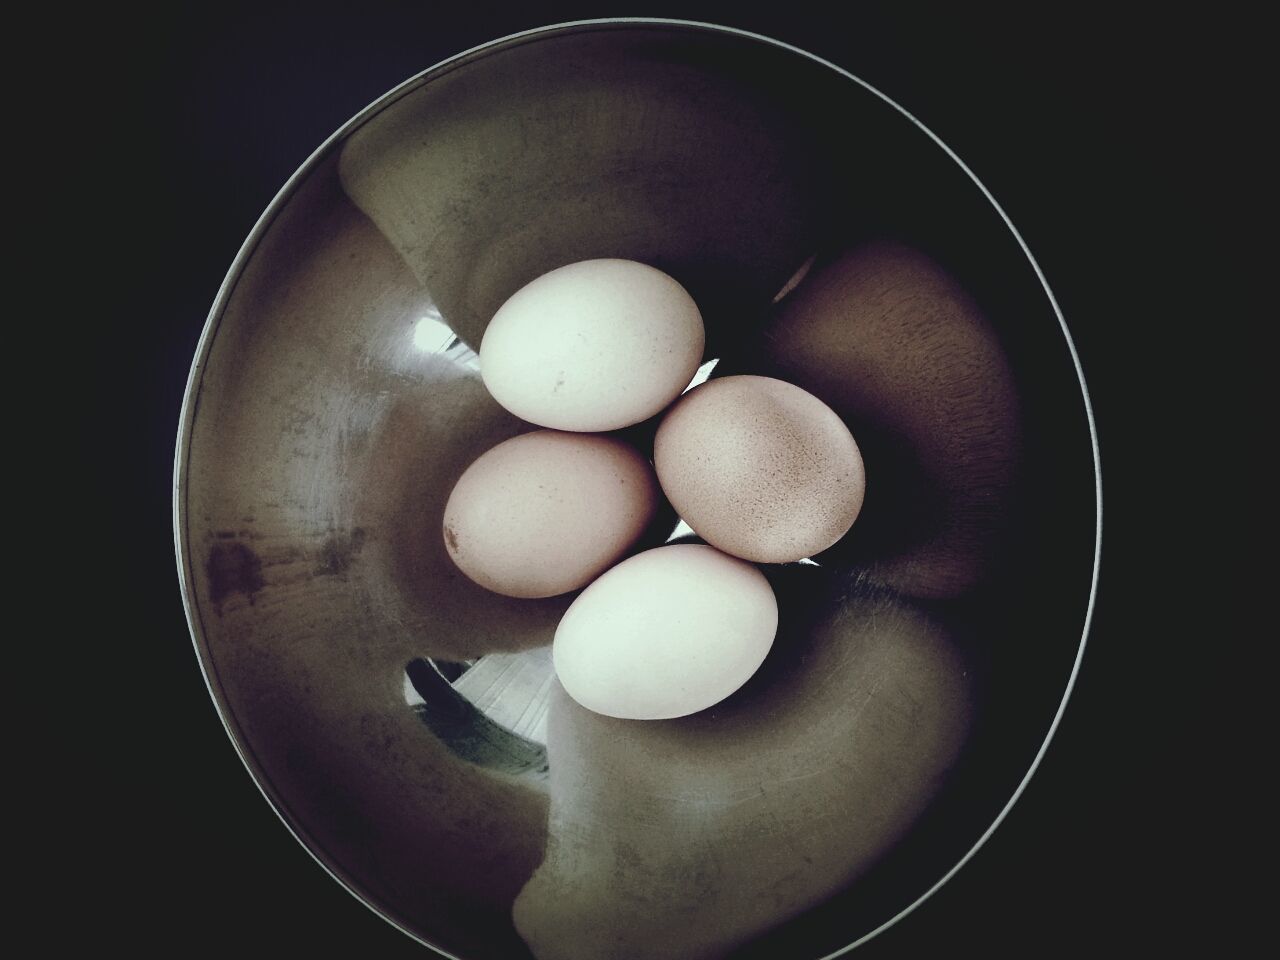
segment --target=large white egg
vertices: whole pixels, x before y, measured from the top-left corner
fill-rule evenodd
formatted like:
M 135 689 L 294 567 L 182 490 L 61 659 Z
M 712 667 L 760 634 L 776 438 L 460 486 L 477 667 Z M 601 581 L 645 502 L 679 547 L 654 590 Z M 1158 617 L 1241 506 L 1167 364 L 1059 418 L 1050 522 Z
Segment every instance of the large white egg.
M 554 637 L 553 660 L 560 683 L 576 702 L 597 713 L 624 719 L 670 719 L 695 713 L 719 703 L 743 685 L 763 663 L 777 631 L 779 609 L 771 586 L 757 567 L 705 545 L 679 544 L 655 548 L 626 559 L 591 583 L 566 611 Z
M 613 430 L 635 424 L 659 413 L 686 388 L 701 362 L 705 337 L 701 314 L 687 291 L 670 276 L 646 264 L 620 259 L 597 259 L 570 264 L 548 272 L 522 287 L 501 306 L 486 329 L 480 348 L 481 375 L 487 388 L 503 407 L 531 423 L 562 430 L 585 432 Z

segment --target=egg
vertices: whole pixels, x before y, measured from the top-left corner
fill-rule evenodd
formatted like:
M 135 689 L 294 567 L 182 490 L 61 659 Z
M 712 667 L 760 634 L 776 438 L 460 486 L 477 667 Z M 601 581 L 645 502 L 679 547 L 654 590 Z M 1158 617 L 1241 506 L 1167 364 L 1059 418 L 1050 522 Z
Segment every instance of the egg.
M 865 493 L 865 474 L 859 447 L 844 422 L 821 400 L 795 385 L 772 378 L 746 375 L 710 380 L 687 393 L 665 416 L 655 438 L 655 468 L 664 492 L 685 522 L 708 543 L 738 557 L 758 562 L 781 563 L 797 561 L 831 547 L 847 533 L 859 514 Z
M 772 646 L 778 623 L 777 600 L 767 580 L 756 567 L 700 543 L 661 546 L 635 555 L 604 573 L 575 599 L 557 627 L 553 645 L 554 668 L 564 690 L 580 705 L 599 714 L 622 719 L 672 719 L 705 710 L 734 693 L 758 670 Z
M 580 588 L 636 547 L 656 514 L 662 498 L 651 466 L 636 450 L 617 438 L 543 430 L 515 436 L 486 451 L 464 471 L 450 494 L 444 510 L 443 533 L 448 554 L 461 571 L 478 584 L 502 595 L 527 598 L 549 597 Z
M 569 431 L 611 431 L 654 417 L 688 386 L 702 359 L 705 335 L 700 311 L 686 290 L 670 276 L 648 265 L 624 259 L 598 259 L 569 264 L 544 274 L 518 290 L 498 310 L 485 330 L 479 353 L 482 379 L 496 400 L 513 414 L 536 425 Z

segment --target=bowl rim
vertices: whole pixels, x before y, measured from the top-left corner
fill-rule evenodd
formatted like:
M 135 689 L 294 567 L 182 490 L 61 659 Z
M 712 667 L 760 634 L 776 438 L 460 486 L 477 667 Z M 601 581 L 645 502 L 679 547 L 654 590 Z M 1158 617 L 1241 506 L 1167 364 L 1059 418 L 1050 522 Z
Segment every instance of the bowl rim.
M 172 505 L 177 572 L 185 615 L 205 685 L 236 753 L 272 810 L 307 853 L 359 903 L 410 938 L 452 960 L 464 960 L 401 924 L 360 891 L 360 884 L 335 863 L 326 862 L 327 855 L 291 815 L 284 798 L 278 795 L 224 701 L 196 601 L 185 498 L 191 437 L 208 357 L 228 302 L 260 241 L 302 182 L 318 167 L 333 147 L 404 96 L 462 66 L 519 45 L 568 34 L 634 28 L 673 28 L 690 32 L 725 35 L 767 45 L 810 60 L 850 80 L 899 113 L 925 135 L 963 171 L 999 215 L 1029 263 L 1054 312 L 1074 368 L 1088 425 L 1094 468 L 1095 520 L 1093 565 L 1081 637 L 1063 693 L 1045 736 L 1016 788 L 978 839 L 941 877 L 895 915 L 843 947 L 814 960 L 832 960 L 845 955 L 902 921 L 947 883 L 983 847 L 1027 789 L 1057 731 L 1077 681 L 1092 624 L 1101 564 L 1103 506 L 1099 441 L 1094 412 L 1080 358 L 1059 303 L 1035 257 L 1007 213 L 974 172 L 945 142 L 909 111 L 880 90 L 843 67 L 795 45 L 744 29 L 703 21 L 656 17 L 615 17 L 558 22 L 513 33 L 473 46 L 422 70 L 376 98 L 340 126 L 313 151 L 284 183 L 255 223 L 229 267 L 206 318 L 188 375 L 179 416 L 173 471 Z

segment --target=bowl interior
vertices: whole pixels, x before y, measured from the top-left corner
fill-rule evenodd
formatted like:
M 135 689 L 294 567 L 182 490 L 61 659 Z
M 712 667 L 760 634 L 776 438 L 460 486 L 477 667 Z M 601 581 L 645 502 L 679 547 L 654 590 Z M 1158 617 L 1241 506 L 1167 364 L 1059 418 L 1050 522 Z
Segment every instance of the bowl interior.
M 202 342 L 179 438 L 178 542 L 193 633 L 217 703 L 254 777 L 304 843 L 353 891 L 423 940 L 467 958 L 528 956 L 512 920 L 512 904 L 575 814 L 600 838 L 623 836 L 632 820 L 659 815 L 615 798 L 597 805 L 569 803 L 592 777 L 586 742 L 616 756 L 594 768 L 611 782 L 652 784 L 698 757 L 733 766 L 733 797 L 754 783 L 765 793 L 771 737 L 802 722 L 816 732 L 824 717 L 853 709 L 802 684 L 745 692 L 744 707 L 731 706 L 652 741 L 624 726 L 584 727 L 552 718 L 549 745 L 551 774 L 478 762 L 405 700 L 406 668 L 422 661 L 457 662 L 549 643 L 559 616 L 572 597 L 527 602 L 494 595 L 470 583 L 449 562 L 438 530 L 446 496 L 463 468 L 493 444 L 529 428 L 498 407 L 480 384 L 474 355 L 488 317 L 517 287 L 550 268 L 582 258 L 627 257 L 660 266 L 686 286 L 702 308 L 708 329 L 707 359 L 749 370 L 774 297 L 811 256 L 821 266 L 844 250 L 883 237 L 923 250 L 966 289 L 996 332 L 1020 396 L 1022 451 L 1017 492 L 1007 509 L 1019 518 L 991 574 L 957 597 L 912 601 L 910 616 L 944 624 L 967 678 L 964 736 L 943 776 L 929 775 L 929 803 L 910 817 L 910 829 L 871 849 L 856 870 L 841 860 L 820 892 L 788 900 L 786 870 L 776 878 L 781 907 L 764 924 L 722 943 L 676 943 L 670 955 L 822 956 L 850 944 L 908 908 L 972 849 L 1029 772 L 1069 686 L 1089 602 L 1095 552 L 1095 461 L 1079 378 L 1058 316 L 1019 241 L 988 198 L 943 148 L 881 97 L 827 65 L 773 43 L 723 30 L 634 22 L 547 30 L 484 47 L 388 94 L 320 150 L 281 194 L 238 258 Z M 717 860 L 692 854 L 700 839 L 722 848 L 725 832 L 771 824 L 755 863 L 795 847 L 798 835 L 823 850 L 826 826 L 783 793 L 753 824 L 698 820 L 656 867 L 652 838 L 627 881 L 655 891 Z M 803 611 L 832 602 L 830 578 L 855 570 L 855 560 L 824 563 L 825 580 L 799 582 L 795 571 L 774 571 L 779 597 L 792 608 L 792 643 L 802 645 L 819 629 Z M 655 911 L 733 914 L 744 886 L 731 863 Z M 824 776 L 844 777 L 830 742 L 798 732 L 790 751 Z M 874 820 L 884 791 L 858 795 L 864 806 L 838 812 L 851 822 Z M 710 760 L 701 756 L 698 735 L 725 744 Z M 557 760 L 586 779 L 556 781 Z M 804 872 L 823 874 L 824 852 Z M 607 911 L 583 921 L 603 929 Z

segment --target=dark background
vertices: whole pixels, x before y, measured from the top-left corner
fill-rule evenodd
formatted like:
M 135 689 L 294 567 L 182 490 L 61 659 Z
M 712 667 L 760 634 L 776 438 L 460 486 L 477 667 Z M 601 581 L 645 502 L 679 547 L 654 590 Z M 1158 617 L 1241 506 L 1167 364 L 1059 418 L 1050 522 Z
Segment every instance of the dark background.
M 245 235 L 287 178 L 337 126 L 398 82 L 467 47 L 522 29 L 569 19 L 636 14 L 710 20 L 773 35 L 848 68 L 914 113 L 960 155 L 995 195 L 1034 252 L 1068 320 L 1089 383 L 1101 437 L 1107 517 L 1102 586 L 1089 648 L 1071 705 L 1043 765 L 1006 821 L 963 871 L 910 917 L 856 954 L 869 960 L 931 956 L 953 951 L 985 957 L 1147 956 L 1195 949 L 1223 882 L 1204 856 L 1224 842 L 1206 829 L 1200 801 L 1230 781 L 1226 760 L 1194 714 L 1221 676 L 1196 664 L 1188 612 L 1158 621 L 1154 609 L 1196 589 L 1157 570 L 1150 544 L 1189 511 L 1168 512 L 1168 489 L 1199 488 L 1187 475 L 1186 437 L 1198 438 L 1205 457 L 1221 442 L 1184 395 L 1202 388 L 1209 344 L 1190 370 L 1170 345 L 1187 314 L 1210 326 L 1225 320 L 1221 300 L 1203 301 L 1193 281 L 1203 268 L 1191 237 L 1237 242 L 1210 217 L 1231 204 L 1243 172 L 1209 173 L 1239 119 L 1222 95 L 1250 85 L 1243 75 L 1206 68 L 1211 59 L 1249 68 L 1234 48 L 1257 26 L 1222 15 L 1207 23 L 1168 11 L 857 2 L 808 14 L 789 2 L 758 11 L 729 4 L 455 5 L 370 1 L 350 4 L 205 4 L 148 11 L 114 9 L 77 22 L 94 57 L 75 80 L 82 122 L 72 137 L 105 142 L 92 190 L 93 249 L 117 308 L 108 331 L 79 350 L 109 373 L 109 392 L 124 410 L 88 410 L 88 445 L 115 503 L 105 514 L 116 545 L 99 556 L 121 637 L 105 656 L 116 682 L 110 735 L 94 738 L 103 773 L 93 780 L 92 852 L 78 859 L 92 870 L 72 890 L 101 908 L 89 929 L 100 942 L 123 941 L 136 956 L 345 956 L 422 958 L 428 952 L 369 912 L 334 882 L 288 834 L 239 762 L 204 686 L 183 615 L 173 557 L 170 496 L 174 436 L 188 369 L 207 311 Z M 1180 392 L 1154 378 L 1171 365 L 1182 371 Z M 1215 955 L 1231 955 L 1229 922 L 1218 929 Z M 1150 462 L 1171 464 L 1154 487 L 1144 470 Z

